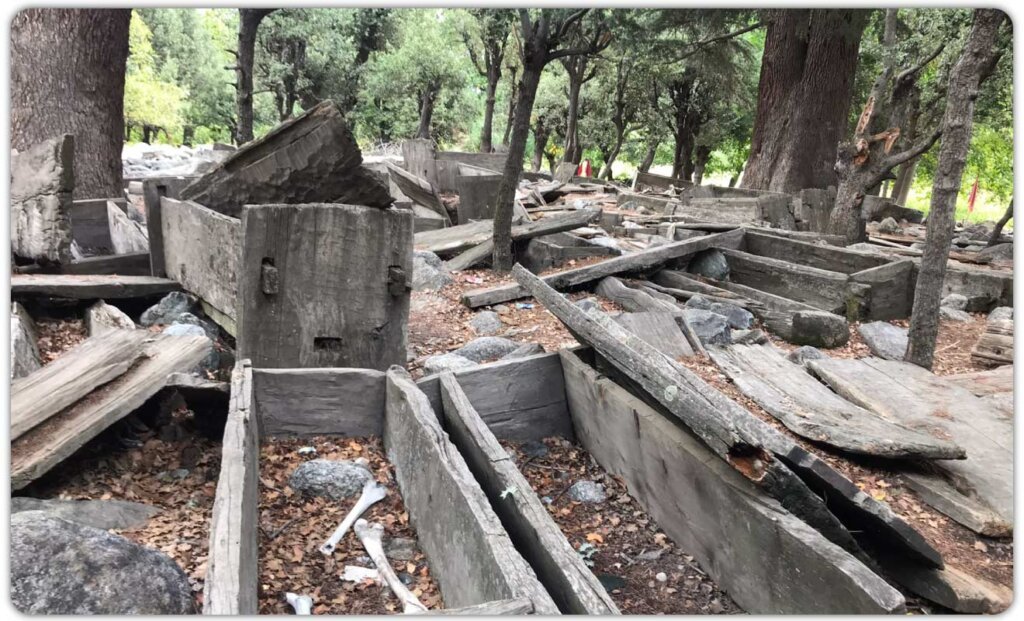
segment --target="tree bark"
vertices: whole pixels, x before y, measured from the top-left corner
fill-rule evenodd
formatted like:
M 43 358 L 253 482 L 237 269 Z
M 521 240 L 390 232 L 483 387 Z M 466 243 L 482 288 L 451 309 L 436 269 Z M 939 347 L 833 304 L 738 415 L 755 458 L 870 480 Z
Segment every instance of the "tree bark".
M 260 22 L 275 9 L 239 9 L 239 25 L 237 41 L 238 46 L 236 72 L 236 112 L 237 120 L 234 139 L 236 144 L 240 145 L 253 140 L 253 70 L 255 54 L 255 46 L 258 27 Z
M 740 187 L 793 193 L 805 188 L 823 188 L 836 183 L 833 167 L 836 149 L 846 130 L 858 57 L 859 42 L 867 20 L 868 11 L 825 9 L 781 9 L 766 11 L 766 19 L 769 23 L 762 60 L 751 150 Z
M 695 185 L 701 185 L 705 168 L 710 156 L 712 150 L 709 146 L 701 145 L 695 149 L 694 166 L 692 180 Z
M 544 154 L 549 136 L 549 131 L 544 127 L 542 119 L 538 119 L 533 128 L 534 134 L 534 152 L 531 161 L 531 170 L 535 172 L 539 171 L 543 163 Z
M 1004 214 L 996 224 L 988 242 L 987 241 L 987 246 L 991 247 L 997 244 L 1003 229 L 1008 222 L 1013 216 L 1013 200 L 1012 198 Z
M 515 66 L 508 67 L 511 72 L 509 104 L 506 124 L 501 144 L 507 148 L 509 144 L 510 137 L 515 115 L 517 96 L 517 84 L 516 75 L 517 71 Z
M 1006 16 L 1001 10 L 975 9 L 974 22 L 963 52 L 950 74 L 943 124 L 943 134 L 933 186 L 930 212 L 928 218 L 926 243 L 917 280 L 906 355 L 907 361 L 928 369 L 932 367 L 939 325 L 940 305 L 950 245 L 953 233 L 956 201 L 960 188 L 972 131 L 974 109 L 980 83 L 999 59 L 995 44 L 999 29 Z
M 581 72 L 577 78 L 575 72 L 569 72 L 569 84 L 568 103 L 566 117 L 566 131 L 565 146 L 562 161 L 578 164 L 580 160 L 577 156 L 579 100 L 583 82 Z M 583 65 L 581 71 L 586 68 L 585 60 L 580 60 Z
M 893 184 L 890 200 L 902 206 L 905 206 L 916 175 L 916 169 L 920 158 L 916 158 L 899 167 L 896 179 Z
M 422 139 L 431 139 L 431 134 L 430 130 L 435 101 L 440 88 L 432 83 L 426 85 L 419 98 L 420 116 L 418 129 L 415 138 Z
M 639 172 L 649 172 L 650 168 L 653 164 L 660 141 L 656 138 L 651 138 L 648 142 L 645 155 L 638 167 Z
M 496 98 L 496 91 L 500 76 L 500 72 L 492 79 L 491 75 L 488 75 L 488 80 L 485 103 L 483 126 L 481 130 L 481 142 L 480 151 L 484 153 L 490 153 L 493 151 L 492 136 L 493 117 Z
M 112 9 L 41 9 L 21 9 L 12 19 L 10 65 L 11 147 L 21 151 L 46 140 L 67 133 L 75 136 L 74 178 L 74 199 L 119 197 L 123 191 L 121 155 L 125 130 L 123 108 L 130 10 Z

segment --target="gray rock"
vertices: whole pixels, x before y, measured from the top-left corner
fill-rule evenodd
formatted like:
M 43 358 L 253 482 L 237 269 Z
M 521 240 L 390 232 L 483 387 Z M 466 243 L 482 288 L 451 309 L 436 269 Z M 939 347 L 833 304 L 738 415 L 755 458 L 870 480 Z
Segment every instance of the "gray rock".
M 971 315 L 965 311 L 956 309 L 950 307 L 942 306 L 940 309 L 940 317 L 946 319 L 959 322 L 969 322 L 973 319 Z
M 789 353 L 786 357 L 787 360 L 796 364 L 805 365 L 808 360 L 828 359 L 827 354 L 812 346 L 801 346 Z
M 1014 317 L 1013 308 L 1011 307 L 997 307 L 990 312 L 988 316 L 988 321 L 1001 320 L 1008 320 L 1012 321 Z
M 978 253 L 977 259 L 982 262 L 1001 261 L 1013 261 L 1013 243 L 1000 243 L 986 248 Z
M 604 488 L 602 484 L 587 480 L 582 480 L 575 483 L 568 489 L 568 496 L 574 501 L 588 503 L 600 503 L 605 501 L 607 497 Z
M 85 323 L 89 336 L 94 336 L 117 330 L 134 330 L 137 326 L 128 315 L 115 306 L 108 304 L 100 299 L 86 310 Z
M 575 302 L 575 305 L 581 309 L 585 312 L 588 312 L 593 309 L 601 310 L 601 307 L 597 298 L 595 297 L 588 297 L 582 299 Z
M 174 336 L 201 336 L 206 337 L 206 331 L 201 327 L 196 325 L 183 323 L 175 323 L 164 328 L 161 333 L 165 335 Z
M 288 484 L 292 489 L 308 495 L 328 498 L 336 500 L 360 495 L 364 484 L 372 478 L 371 473 L 363 466 L 352 461 L 316 459 L 300 464 L 290 475 Z
M 791 336 L 790 341 L 799 345 L 808 345 L 827 348 L 840 347 L 849 341 L 849 327 L 845 318 L 825 311 L 798 311 L 793 315 Z
M 173 325 L 192 325 L 202 328 L 207 337 L 214 341 L 219 337 L 219 330 L 215 324 L 208 320 L 200 318 L 191 313 L 184 313 L 174 320 Z
M 463 357 L 475 362 L 479 363 L 500 358 L 516 350 L 521 344 L 503 337 L 485 336 L 473 340 L 454 352 Z
M 506 360 L 520 358 L 545 353 L 544 347 L 536 343 L 527 343 L 520 346 L 515 350 L 501 357 L 500 360 Z
M 37 336 L 34 321 L 20 303 L 14 302 L 11 307 L 11 379 L 25 377 L 42 366 L 37 345 Z
M 706 345 L 715 344 L 729 344 L 731 340 L 731 332 L 728 319 L 724 316 L 707 310 L 691 308 L 687 308 L 682 311 L 687 322 L 695 332 L 702 344 Z
M 611 237 L 605 236 L 599 236 L 588 239 L 588 242 L 592 244 L 621 251 L 618 241 Z
M 542 458 L 549 454 L 549 448 L 542 442 L 538 440 L 530 440 L 523 443 L 520 448 L 525 456 L 532 458 Z
M 733 304 L 718 302 L 714 302 L 700 295 L 694 295 L 686 302 L 685 307 L 705 310 L 713 312 L 724 316 L 728 319 L 730 327 L 734 329 L 747 330 L 753 325 L 754 318 L 752 314 L 745 309 Z
M 500 315 L 505 315 L 511 312 L 511 310 L 508 306 L 503 304 L 500 304 L 493 307 L 493 311 Z
M 454 352 L 444 354 L 438 355 L 428 357 L 423 363 L 424 374 L 430 375 L 442 372 L 447 370 L 454 371 L 475 366 L 477 363 Z
M 731 332 L 732 342 L 736 344 L 762 344 L 768 342 L 767 336 L 760 329 L 754 329 L 752 330 L 735 330 Z
M 176 291 L 168 294 L 155 305 L 144 311 L 140 319 L 140 324 L 144 326 L 161 325 L 170 325 L 183 314 L 191 311 L 196 303 L 195 298 L 182 292 Z
M 492 335 L 497 333 L 503 329 L 504 325 L 501 321 L 499 315 L 493 311 L 481 311 L 476 313 L 469 323 L 477 335 Z
M 983 241 L 987 242 L 991 235 L 993 229 L 994 228 L 984 223 L 979 223 L 966 227 L 961 234 L 971 240 L 978 241 Z
M 394 538 L 389 538 L 383 543 L 387 558 L 394 560 L 407 561 L 412 561 L 420 551 L 416 541 L 412 539 L 396 537 Z
M 427 251 L 417 251 L 414 253 L 412 290 L 437 290 L 451 284 L 453 280 L 449 270 L 444 266 L 443 262 L 435 253 Z
M 908 344 L 908 333 L 907 329 L 882 321 L 859 324 L 858 331 L 865 342 L 874 355 L 889 360 L 903 360 Z
M 25 511 L 11 516 L 10 542 L 11 602 L 23 614 L 180 615 L 194 612 L 192 591 L 187 576 L 177 564 L 163 553 L 141 546 L 124 537 L 37 511 Z
M 942 298 L 940 305 L 942 307 L 946 307 L 957 310 L 966 310 L 968 302 L 968 298 L 962 294 L 952 293 Z
M 688 272 L 717 280 L 728 280 L 729 274 L 730 273 L 728 263 L 723 253 L 716 249 L 708 249 L 696 254 L 690 262 L 687 268 Z
M 887 217 L 882 220 L 878 227 L 879 232 L 886 234 L 898 234 L 903 231 L 895 219 L 891 217 Z
M 160 508 L 145 504 L 118 500 L 76 500 L 42 499 L 26 497 L 12 497 L 11 502 L 11 514 L 27 511 L 42 511 L 51 516 L 104 530 L 117 529 L 121 530 L 143 526 L 152 517 L 160 513 Z
M 692 296 L 684 305 L 685 307 L 706 310 L 711 310 L 712 302 L 706 298 L 698 294 Z

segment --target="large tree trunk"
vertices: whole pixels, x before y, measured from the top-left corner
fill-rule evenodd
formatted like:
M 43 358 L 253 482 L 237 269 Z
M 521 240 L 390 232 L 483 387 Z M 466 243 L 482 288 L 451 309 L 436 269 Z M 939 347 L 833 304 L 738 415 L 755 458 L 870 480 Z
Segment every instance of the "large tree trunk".
M 711 153 L 711 148 L 705 145 L 703 145 L 696 148 L 694 160 L 694 167 L 692 176 L 692 180 L 695 185 L 701 185 L 705 168 Z
M 517 95 L 516 66 L 509 67 L 511 72 L 509 104 L 507 116 L 507 120 L 501 143 L 504 147 L 508 147 L 515 116 L 516 104 L 518 98 Z
M 431 124 L 435 101 L 439 88 L 433 84 L 427 84 L 421 94 L 419 103 L 420 113 L 418 129 L 415 138 L 422 139 L 431 139 Z
M 74 177 L 74 199 L 118 197 L 123 193 L 121 154 L 125 129 L 123 107 L 130 10 L 112 9 L 64 9 L 42 8 L 20 10 L 11 21 L 10 91 L 11 113 L 11 147 L 21 151 L 51 138 L 71 133 L 75 138 Z
M 930 210 L 927 227 L 927 239 L 917 280 L 906 355 L 906 361 L 931 369 L 939 325 L 939 312 L 948 257 L 955 221 L 955 208 L 971 137 L 975 102 L 980 82 L 999 58 L 994 49 L 999 28 L 1006 15 L 1001 10 L 975 9 L 974 22 L 963 52 L 950 75 L 943 121 L 943 134 L 933 186 Z
M 779 9 L 765 12 L 769 22 L 762 61 L 751 151 L 740 187 L 793 193 L 805 188 L 823 188 L 836 183 L 833 167 L 837 147 L 846 130 L 861 37 L 869 12 L 858 10 L 795 9 Z
M 648 172 L 654 161 L 659 144 L 659 140 L 656 138 L 651 138 L 648 143 L 645 155 L 638 167 L 639 172 Z
M 892 188 L 890 199 L 898 205 L 905 206 L 916 175 L 916 170 L 920 157 L 915 159 L 900 166 L 897 173 L 897 177 Z
M 236 144 L 240 145 L 253 140 L 253 70 L 257 32 L 260 21 L 275 9 L 239 9 L 239 25 L 237 42 L 236 87 L 236 110 L 237 120 L 234 139 Z

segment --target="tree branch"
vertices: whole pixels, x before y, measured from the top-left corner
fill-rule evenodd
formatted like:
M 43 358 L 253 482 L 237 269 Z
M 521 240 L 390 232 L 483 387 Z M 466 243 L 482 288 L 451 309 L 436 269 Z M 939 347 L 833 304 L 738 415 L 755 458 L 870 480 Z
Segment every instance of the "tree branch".
M 910 79 L 919 72 L 940 54 L 943 50 L 945 46 L 945 43 L 940 43 L 935 49 L 918 64 L 907 69 L 898 74 L 896 80 L 896 84 L 900 84 Z
M 941 129 L 935 131 L 928 137 L 913 147 L 902 152 L 890 156 L 883 160 L 880 172 L 876 176 L 878 180 L 873 180 L 869 187 L 879 183 L 890 170 L 921 155 L 930 149 L 942 135 Z
M 570 15 L 561 23 L 555 37 L 556 40 L 560 40 L 572 25 L 584 17 L 591 9 L 581 9 Z
M 695 48 L 687 53 L 669 62 L 679 62 L 688 58 L 699 52 L 706 46 L 717 42 L 734 38 L 761 27 L 764 25 L 764 22 L 758 22 L 750 26 L 745 27 L 739 30 L 714 37 L 688 45 Z

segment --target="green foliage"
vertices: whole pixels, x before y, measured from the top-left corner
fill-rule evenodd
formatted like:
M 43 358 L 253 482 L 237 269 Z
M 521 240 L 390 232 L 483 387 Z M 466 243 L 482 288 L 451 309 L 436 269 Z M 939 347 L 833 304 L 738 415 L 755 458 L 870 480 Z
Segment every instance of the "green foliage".
M 134 13 L 130 22 L 129 39 L 130 53 L 126 73 L 124 108 L 126 122 L 129 126 L 144 127 L 163 130 L 165 136 L 180 131 L 182 124 L 184 101 L 187 93 L 184 89 L 161 78 L 157 71 L 156 56 L 152 42 L 153 36 L 151 31 L 138 15 Z

